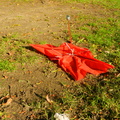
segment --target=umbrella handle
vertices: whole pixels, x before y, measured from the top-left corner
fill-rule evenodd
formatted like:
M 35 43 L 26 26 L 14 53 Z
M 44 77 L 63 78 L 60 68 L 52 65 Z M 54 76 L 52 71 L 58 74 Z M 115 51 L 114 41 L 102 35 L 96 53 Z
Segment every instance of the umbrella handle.
M 68 32 L 69 38 L 69 42 L 72 43 L 72 38 L 70 26 L 70 16 L 68 15 L 67 14 L 66 18 L 68 21 Z

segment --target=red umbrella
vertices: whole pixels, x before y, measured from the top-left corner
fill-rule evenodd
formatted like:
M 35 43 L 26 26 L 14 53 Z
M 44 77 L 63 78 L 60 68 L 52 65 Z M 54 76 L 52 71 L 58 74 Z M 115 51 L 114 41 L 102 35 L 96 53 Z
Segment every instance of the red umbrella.
M 85 77 L 86 73 L 91 73 L 97 75 L 107 72 L 108 69 L 113 68 L 114 68 L 113 66 L 101 61 L 94 58 L 92 54 L 89 50 L 85 48 L 81 48 L 74 45 L 70 43 L 64 43 L 58 47 L 49 44 L 43 45 L 36 45 L 32 44 L 31 46 L 43 54 L 47 56 L 50 60 L 57 61 L 57 64 L 65 71 L 71 74 L 72 76 L 75 80 L 79 80 Z
M 89 50 L 90 49 L 78 47 L 70 43 L 64 43 L 58 47 L 48 44 L 43 45 L 39 45 L 31 44 L 32 47 L 40 52 L 45 55 L 48 56 L 49 59 L 53 61 L 56 61 L 59 66 L 66 72 L 70 74 L 75 80 L 79 80 L 85 77 L 87 73 L 91 73 L 97 75 L 107 72 L 108 69 L 113 68 L 115 67 L 99 60 L 95 59 L 92 54 Z M 70 34 L 70 26 L 68 26 L 69 28 L 69 36 Z M 71 40 L 71 36 L 70 39 L 71 43 L 72 42 Z

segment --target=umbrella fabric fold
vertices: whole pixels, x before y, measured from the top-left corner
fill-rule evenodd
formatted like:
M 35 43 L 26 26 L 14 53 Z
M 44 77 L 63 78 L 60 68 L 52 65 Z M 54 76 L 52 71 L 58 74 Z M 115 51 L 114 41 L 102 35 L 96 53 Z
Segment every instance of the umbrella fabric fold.
M 41 45 L 32 44 L 29 46 L 31 46 L 35 49 L 41 53 L 45 55 L 51 60 L 56 61 L 59 66 L 66 72 L 70 74 L 75 80 L 79 80 L 85 77 L 87 73 L 92 73 L 90 74 L 98 75 L 102 73 L 104 73 L 108 71 L 108 69 L 114 68 L 114 66 L 110 65 L 107 63 L 101 61 L 94 58 L 91 52 L 86 48 L 82 48 L 74 45 L 70 43 L 64 43 L 58 47 L 49 44 Z

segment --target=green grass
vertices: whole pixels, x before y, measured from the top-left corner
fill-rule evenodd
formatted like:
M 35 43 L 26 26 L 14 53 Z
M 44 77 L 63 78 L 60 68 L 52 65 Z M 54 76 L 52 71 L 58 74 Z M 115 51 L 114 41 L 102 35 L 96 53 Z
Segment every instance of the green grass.
M 80 14 L 79 14 L 74 23 L 75 24 L 77 23 L 76 27 L 72 28 L 72 36 L 75 43 L 77 45 L 83 44 L 89 48 L 96 58 L 103 61 L 113 65 L 116 67 L 109 72 L 109 73 L 95 77 L 88 77 L 89 81 L 88 80 L 81 84 L 76 83 L 76 82 L 71 85 L 60 83 L 64 86 L 62 87 L 64 88 L 62 92 L 56 94 L 48 91 L 46 91 L 49 96 L 53 94 L 55 95 L 50 98 L 54 101 L 53 104 L 49 104 L 46 100 L 45 98 L 40 99 L 40 101 L 35 101 L 35 104 L 31 103 L 32 107 L 36 110 L 36 113 L 41 113 L 41 116 L 37 115 L 39 119 L 48 119 L 52 120 L 54 119 L 54 115 L 56 112 L 61 113 L 67 113 L 71 115 L 71 120 L 105 120 L 120 119 L 120 86 L 119 88 L 120 80 L 120 22 L 119 11 L 115 11 L 115 13 L 113 9 L 113 11 L 110 15 L 110 17 L 98 17 Z M 110 4 L 115 1 L 105 1 L 101 4 L 108 9 L 111 9 L 111 7 L 107 5 L 105 5 L 107 2 Z M 118 7 L 115 4 L 114 8 Z
M 18 34 L 11 34 L 13 35 L 2 36 L 2 38 L 0 40 L 0 44 L 1 48 L 0 53 L 0 70 L 7 70 L 9 71 L 14 70 L 14 67 L 15 69 L 18 63 L 23 64 L 28 63 L 28 64 L 33 62 L 34 61 L 38 58 L 35 54 L 32 54 L 30 49 L 28 48 L 27 48 L 32 41 L 27 39 L 21 39 Z
M 53 0 L 55 1 L 59 1 L 67 3 L 77 2 L 80 3 L 84 3 L 89 4 L 87 3 L 92 4 L 90 3 L 95 4 L 102 5 L 103 6 L 111 9 L 114 8 L 118 8 L 119 10 L 120 6 L 120 1 L 118 0 Z
M 0 60 L 0 70 L 6 70 L 11 71 L 15 69 L 15 67 L 12 62 L 11 62 L 7 60 Z
M 60 83 L 63 87 L 63 91 L 59 92 L 60 93 L 55 93 L 51 91 L 46 91 L 46 94 L 48 94 L 53 102 L 52 104 L 49 104 L 44 96 L 45 95 L 39 95 L 39 100 L 30 102 L 32 103 L 27 104 L 34 114 L 36 115 L 37 119 L 50 120 L 54 120 L 54 114 L 58 112 L 59 113 L 66 113 L 70 114 L 71 120 L 111 120 L 116 119 L 116 120 L 120 119 L 120 86 L 119 88 L 120 82 L 120 18 L 118 10 L 114 11 L 114 8 L 118 8 L 119 4 L 120 6 L 119 1 L 103 1 L 103 3 L 99 0 L 104 7 L 109 10 L 111 9 L 114 3 L 113 10 L 109 17 L 101 17 L 78 14 L 74 24 L 78 24 L 72 29 L 72 36 L 74 41 L 77 46 L 82 44 L 89 48 L 96 58 L 103 61 L 116 66 L 109 73 L 101 75 L 97 77 L 90 76 L 88 75 L 85 81 L 81 84 L 74 82 L 70 85 L 66 83 Z M 25 63 L 37 59 L 37 56 L 32 54 L 32 51 L 27 50 L 24 46 L 33 42 L 31 40 L 21 39 L 15 33 L 14 35 L 4 36 L 0 39 L 0 44 L 1 48 L 0 53 L 1 60 L 0 61 L 0 70 L 13 70 L 14 66 L 18 63 L 24 64 Z M 52 71 L 51 67 L 43 68 L 43 71 Z M 88 3 L 88 0 L 84 0 L 84 2 Z M 42 41 L 41 44 L 45 44 Z M 78 0 L 73 0 L 76 1 Z
M 59 113 L 66 113 L 70 115 L 71 116 L 71 120 L 78 120 L 76 119 L 85 120 L 92 120 L 96 119 L 105 120 L 111 120 L 116 118 L 119 119 L 120 117 L 120 103 L 119 101 L 120 97 L 119 93 L 120 87 L 119 89 L 119 84 L 115 84 L 119 82 L 119 78 L 113 79 L 112 81 L 108 78 L 107 77 L 102 80 L 98 79 L 96 84 L 83 83 L 85 84 L 79 84 L 79 85 L 75 83 L 71 85 L 65 84 L 64 85 L 64 90 L 61 92 L 56 94 L 52 93 L 49 93 L 49 91 L 46 91 L 49 95 L 53 102 L 54 103 L 50 104 L 46 101 L 45 97 L 40 96 L 39 95 L 40 99 L 39 101 L 34 101 L 28 105 L 33 109 L 33 110 L 36 115 L 39 119 L 47 119 L 54 120 L 54 114 L 58 112 Z M 41 113 L 41 116 L 37 115 L 37 113 Z
M 119 27 L 120 20 L 115 18 L 116 19 L 110 18 L 97 18 L 88 16 L 88 19 L 86 16 L 85 19 L 86 23 L 81 26 L 83 27 L 79 27 L 79 31 L 81 31 L 85 33 L 86 34 L 76 33 L 78 34 L 74 33 L 73 36 L 73 40 L 75 40 L 75 42 L 82 43 L 86 43 L 91 51 L 97 56 L 97 58 L 102 60 L 106 62 L 108 62 L 114 65 L 119 67 L 120 65 L 120 47 L 119 48 L 120 40 L 120 33 L 119 35 L 120 29 L 120 25 Z M 81 22 L 81 18 L 83 19 L 83 18 L 82 14 L 79 19 Z M 90 23 L 89 21 L 90 19 Z

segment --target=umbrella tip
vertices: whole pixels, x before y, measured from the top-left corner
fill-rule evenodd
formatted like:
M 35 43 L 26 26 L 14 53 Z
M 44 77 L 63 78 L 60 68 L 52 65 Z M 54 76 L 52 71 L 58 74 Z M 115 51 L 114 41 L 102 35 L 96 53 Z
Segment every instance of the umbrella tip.
M 66 15 L 66 19 L 69 20 L 70 20 L 70 16 L 68 15 Z

